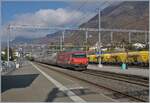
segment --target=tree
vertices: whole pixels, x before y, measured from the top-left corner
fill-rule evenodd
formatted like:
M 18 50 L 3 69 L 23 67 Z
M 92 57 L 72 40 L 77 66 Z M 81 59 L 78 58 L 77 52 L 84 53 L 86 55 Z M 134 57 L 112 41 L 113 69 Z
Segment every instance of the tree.
M 8 60 L 13 61 L 14 60 L 14 56 L 12 48 L 9 48 L 9 57 L 10 59 Z M 2 60 L 7 61 L 7 55 L 8 57 L 7 53 L 8 55 L 7 49 L 6 47 L 4 51 L 5 53 L 6 54 L 2 55 Z
M 5 55 L 3 54 L 1 54 L 1 59 L 4 61 L 6 61 Z

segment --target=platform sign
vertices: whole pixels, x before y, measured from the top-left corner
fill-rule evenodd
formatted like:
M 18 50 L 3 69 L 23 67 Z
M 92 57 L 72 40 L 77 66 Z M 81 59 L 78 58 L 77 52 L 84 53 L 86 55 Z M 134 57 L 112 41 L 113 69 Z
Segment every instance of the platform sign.
M 101 53 L 97 52 L 96 51 L 96 55 L 99 55 Z
M 101 52 L 96 52 L 97 57 L 98 56 L 102 54 Z

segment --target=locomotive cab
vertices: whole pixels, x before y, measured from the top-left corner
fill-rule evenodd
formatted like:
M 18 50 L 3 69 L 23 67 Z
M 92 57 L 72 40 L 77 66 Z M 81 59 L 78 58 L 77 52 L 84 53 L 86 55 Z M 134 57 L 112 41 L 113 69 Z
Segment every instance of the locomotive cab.
M 71 68 L 75 70 L 83 70 L 87 69 L 88 61 L 87 57 L 85 52 L 81 51 L 82 52 L 63 52 L 58 54 L 57 59 L 57 65 L 60 66 L 67 68 Z
M 71 59 L 70 64 L 75 67 L 84 68 L 86 68 L 88 64 L 88 60 L 85 53 L 75 53 L 71 55 Z

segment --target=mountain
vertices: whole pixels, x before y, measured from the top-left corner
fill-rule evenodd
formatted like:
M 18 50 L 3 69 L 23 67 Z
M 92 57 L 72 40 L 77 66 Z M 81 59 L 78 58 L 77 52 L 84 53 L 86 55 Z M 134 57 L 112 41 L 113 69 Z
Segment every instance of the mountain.
M 32 40 L 34 39 L 24 37 L 22 36 L 18 36 L 11 42 L 15 44 L 16 43 L 22 44 L 23 43 L 32 43 Z
M 149 26 L 149 2 L 147 1 L 124 1 L 126 2 L 122 2 L 116 5 L 111 5 L 107 7 L 101 11 L 101 26 L 102 28 L 117 29 L 128 29 L 147 30 L 148 32 Z M 83 31 L 76 31 L 68 30 L 66 31 L 65 32 L 65 43 L 68 44 L 80 45 L 84 45 L 86 41 L 85 38 L 85 32 Z M 31 41 L 30 39 L 21 38 L 17 38 L 13 41 L 17 42 L 21 42 L 38 43 L 43 43 L 47 44 L 54 43 L 59 43 L 60 39 L 60 36 L 62 36 L 62 32 L 58 31 L 58 32 L 53 33 L 46 36 L 42 38 L 35 39 Z M 98 14 L 96 15 L 88 21 L 80 25 L 79 28 L 98 28 Z M 128 33 L 120 33 L 115 32 L 114 34 L 113 32 L 113 43 L 119 42 L 119 43 L 123 41 L 128 42 Z M 87 40 L 89 46 L 90 45 L 91 46 L 96 44 L 98 40 L 98 32 L 88 32 L 89 36 Z M 102 44 L 105 45 L 109 44 L 111 43 L 110 38 L 110 32 L 101 32 L 101 36 Z M 138 34 L 132 34 L 132 36 L 131 37 L 133 42 L 144 42 L 144 35 Z
M 148 1 L 131 1 L 127 2 L 124 2 L 118 5 L 113 5 L 106 8 L 101 12 L 101 27 L 103 28 L 120 29 L 137 29 L 148 30 L 149 24 L 149 5 Z M 81 27 L 98 28 L 98 13 L 96 16 L 91 19 L 87 22 L 79 26 Z
M 56 32 L 51 34 L 47 34 L 46 37 L 40 39 L 39 41 L 44 41 L 42 40 L 46 41 L 47 40 L 50 45 L 51 43 L 54 44 L 59 44 L 60 42 L 61 36 L 62 38 L 63 32 L 64 32 L 64 41 L 65 41 L 69 40 L 72 35 L 73 35 L 75 31 L 71 30 L 67 30 L 63 31 L 58 31 Z
M 124 2 L 123 2 L 117 5 L 112 5 L 108 7 L 101 11 L 101 28 L 112 29 L 130 29 L 143 30 L 147 30 L 148 32 L 149 26 L 149 2 L 147 1 L 128 1 Z M 92 18 L 87 22 L 84 23 L 79 26 L 81 28 L 98 28 L 98 14 Z M 83 35 L 85 39 L 85 32 L 83 32 L 79 31 L 81 32 L 76 32 L 71 38 L 69 42 L 72 40 L 73 44 L 77 44 L 77 43 L 81 45 L 84 44 L 83 39 Z M 119 42 L 120 43 L 123 41 L 128 42 L 128 33 L 120 33 L 116 32 L 114 33 L 113 34 L 113 41 L 111 42 L 115 43 Z M 109 44 L 111 43 L 110 38 L 110 32 L 101 32 L 101 40 L 103 45 Z M 89 32 L 90 36 L 91 35 L 93 36 L 90 38 L 88 38 L 88 44 L 90 45 L 94 45 L 98 40 L 98 32 Z M 144 35 L 138 34 L 131 34 L 132 42 L 144 42 Z

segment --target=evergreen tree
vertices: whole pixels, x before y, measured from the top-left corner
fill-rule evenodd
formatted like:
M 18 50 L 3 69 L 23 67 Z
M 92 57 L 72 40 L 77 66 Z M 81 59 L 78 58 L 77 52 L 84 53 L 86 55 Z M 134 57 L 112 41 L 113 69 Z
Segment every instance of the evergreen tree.
M 12 61 L 14 60 L 14 57 L 12 48 L 9 48 L 9 60 Z M 8 55 L 7 48 L 5 48 L 4 53 L 5 51 L 5 55 L 2 56 L 2 60 L 7 61 L 7 55 L 8 57 L 7 53 Z

